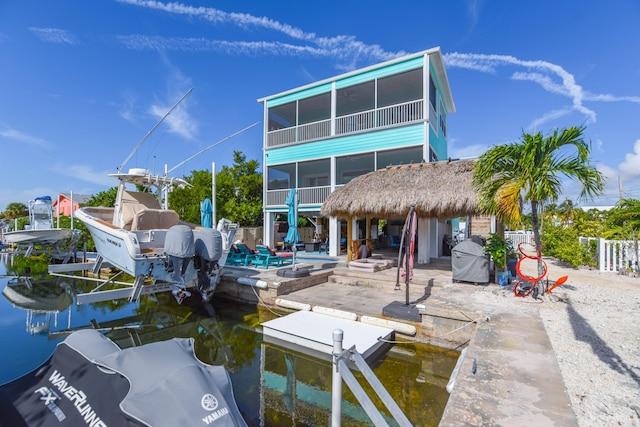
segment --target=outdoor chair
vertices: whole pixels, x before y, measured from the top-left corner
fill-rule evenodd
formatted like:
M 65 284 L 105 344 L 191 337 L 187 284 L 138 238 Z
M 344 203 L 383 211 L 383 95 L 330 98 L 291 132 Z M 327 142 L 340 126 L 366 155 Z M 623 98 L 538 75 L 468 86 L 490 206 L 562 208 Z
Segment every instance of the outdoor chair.
M 232 245 L 228 255 L 227 262 L 234 265 L 239 265 L 248 266 L 257 258 L 257 254 L 246 245 L 242 243 L 237 243 Z
M 256 248 L 258 252 L 255 259 L 251 262 L 257 267 L 261 266 L 267 269 L 272 265 L 279 267 L 287 264 L 291 264 L 293 260 L 291 256 L 282 256 L 278 254 L 272 249 L 267 246 L 263 245 L 257 245 Z
M 320 244 L 319 249 L 320 252 L 325 252 L 327 255 L 329 252 L 329 238 L 326 238 L 323 243 Z

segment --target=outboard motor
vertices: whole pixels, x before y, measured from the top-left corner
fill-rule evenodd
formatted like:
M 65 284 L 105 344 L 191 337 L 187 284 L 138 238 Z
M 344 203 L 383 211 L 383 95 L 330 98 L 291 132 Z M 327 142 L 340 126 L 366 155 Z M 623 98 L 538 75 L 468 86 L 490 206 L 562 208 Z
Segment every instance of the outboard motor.
M 194 264 L 197 271 L 198 279 L 198 287 L 202 295 L 203 301 L 208 301 L 216 287 L 219 279 L 219 274 L 213 274 L 214 270 L 219 269 L 218 261 L 221 257 L 223 253 L 222 234 L 218 230 L 210 228 L 203 228 L 194 231 L 195 243 L 195 255 Z
M 178 303 L 182 303 L 183 299 L 191 295 L 186 289 L 184 277 L 188 266 L 195 253 L 195 244 L 193 230 L 189 227 L 185 225 L 174 225 L 167 231 L 165 239 L 165 253 L 167 257 L 166 269 L 171 275 L 173 283 L 173 288 L 172 292 Z

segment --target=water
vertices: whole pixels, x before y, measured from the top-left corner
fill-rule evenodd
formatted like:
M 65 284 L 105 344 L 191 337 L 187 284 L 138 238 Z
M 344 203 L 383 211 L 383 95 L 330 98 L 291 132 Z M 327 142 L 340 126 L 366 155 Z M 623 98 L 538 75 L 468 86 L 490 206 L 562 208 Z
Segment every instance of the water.
M 46 270 L 47 263 L 26 263 L 24 258 L 13 259 L 4 254 L 0 261 L 0 275 L 15 275 L 29 268 L 33 274 L 31 292 L 25 282 L 7 278 L 0 279 L 4 298 L 0 298 L 0 384 L 10 381 L 34 369 L 47 359 L 57 344 L 75 329 L 97 327 L 122 348 L 179 337 L 192 337 L 195 341 L 196 355 L 205 363 L 225 366 L 230 374 L 237 403 L 249 425 L 278 426 L 304 426 L 327 425 L 331 415 L 331 391 L 332 367 L 330 362 L 318 359 L 263 341 L 261 323 L 282 314 L 254 306 L 218 301 L 206 306 L 192 298 L 179 306 L 170 294 L 144 296 L 136 303 L 120 300 L 78 306 L 72 301 L 73 289 L 83 287 L 83 283 L 47 276 L 39 280 L 37 270 Z M 395 344 L 390 352 L 374 364 L 374 372 L 414 425 L 438 425 L 448 397 L 445 386 L 456 362 L 458 353 L 420 344 Z M 364 426 L 372 424 L 347 386 L 343 384 L 343 426 Z M 395 424 L 373 393 L 369 393 L 391 425 Z M 12 304 L 9 300 L 21 300 L 22 307 Z

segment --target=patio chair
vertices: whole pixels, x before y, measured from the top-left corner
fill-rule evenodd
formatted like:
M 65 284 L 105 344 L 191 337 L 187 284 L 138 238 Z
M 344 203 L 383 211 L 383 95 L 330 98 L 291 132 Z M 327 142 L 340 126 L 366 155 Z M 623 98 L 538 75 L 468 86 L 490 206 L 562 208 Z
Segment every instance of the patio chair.
M 257 267 L 262 266 L 267 269 L 272 265 L 279 267 L 286 264 L 291 264 L 293 260 L 291 256 L 282 256 L 278 254 L 272 249 L 267 246 L 263 245 L 257 245 L 256 248 L 258 252 L 255 259 L 251 262 Z
M 257 258 L 257 254 L 246 245 L 242 243 L 237 243 L 232 245 L 228 255 L 227 262 L 234 265 L 239 265 L 248 266 Z
M 329 252 L 329 238 L 326 238 L 323 243 L 320 244 L 319 249 L 320 252 L 325 252 L 327 255 Z

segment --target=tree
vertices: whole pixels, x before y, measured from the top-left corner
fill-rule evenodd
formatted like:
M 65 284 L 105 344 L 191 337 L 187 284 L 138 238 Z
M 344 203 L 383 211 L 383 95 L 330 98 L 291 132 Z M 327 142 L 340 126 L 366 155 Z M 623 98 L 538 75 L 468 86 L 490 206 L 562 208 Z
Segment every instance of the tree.
M 85 204 L 86 206 L 99 207 L 114 207 L 118 189 L 117 187 L 113 187 L 105 191 L 100 192 L 97 194 L 92 196 Z
M 5 218 L 13 219 L 28 216 L 29 213 L 28 208 L 24 203 L 16 202 L 8 204 L 4 214 Z
M 572 225 L 575 229 L 579 236 L 592 237 L 602 237 L 605 227 L 606 219 L 608 216 L 608 211 L 601 211 L 597 209 L 591 209 L 587 211 L 578 209 L 576 212 L 575 218 Z
M 572 200 L 567 199 L 561 203 L 558 207 L 561 219 L 561 224 L 566 227 L 572 224 L 576 216 L 576 211 L 577 207 Z
M 200 204 L 206 198 L 212 198 L 212 173 L 206 169 L 199 171 L 192 171 L 190 176 L 183 177 L 190 185 L 190 187 L 182 188 L 174 188 L 169 194 L 169 207 L 177 212 L 182 220 L 197 224 L 201 222 Z M 217 215 L 219 219 L 221 215 Z
M 225 218 L 244 226 L 255 226 L 262 225 L 262 174 L 257 172 L 259 164 L 257 160 L 247 161 L 245 156 L 239 151 L 235 151 L 233 166 L 223 166 L 221 171 L 216 174 L 216 219 Z M 212 173 L 208 171 L 192 171 L 191 175 L 183 178 L 192 186 L 187 188 L 175 188 L 169 195 L 169 206 L 177 212 L 183 220 L 194 223 L 200 223 L 200 203 L 207 197 L 211 198 Z
M 224 166 L 222 170 L 216 177 L 218 212 L 218 217 L 224 217 L 238 223 L 242 226 L 259 226 L 263 224 L 262 200 L 263 182 L 262 174 L 257 172 L 259 165 L 257 160 L 247 161 L 245 156 L 239 151 L 234 151 L 234 161 L 232 166 Z
M 611 211 L 608 216 L 608 224 L 607 231 L 603 233 L 605 238 L 629 239 L 637 239 L 640 228 L 640 200 L 634 199 L 622 199 Z
M 521 214 L 523 201 L 530 203 L 532 226 L 536 245 L 541 248 L 538 208 L 540 204 L 556 202 L 561 192 L 562 184 L 560 175 L 578 181 L 582 186 L 580 199 L 591 198 L 602 193 L 604 189 L 604 176 L 590 162 L 590 143 L 585 142 L 583 138 L 584 127 L 571 127 L 563 130 L 555 130 L 546 138 L 539 132 L 532 135 L 524 133 L 519 142 L 492 147 L 479 158 L 474 170 L 473 185 L 479 196 L 479 202 L 481 209 L 503 220 L 518 221 Z

